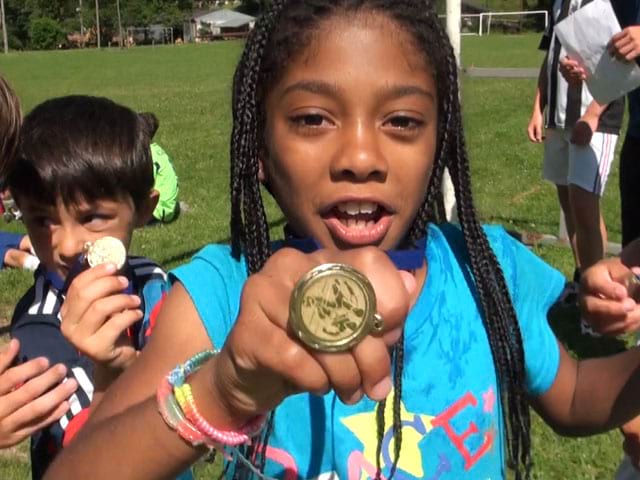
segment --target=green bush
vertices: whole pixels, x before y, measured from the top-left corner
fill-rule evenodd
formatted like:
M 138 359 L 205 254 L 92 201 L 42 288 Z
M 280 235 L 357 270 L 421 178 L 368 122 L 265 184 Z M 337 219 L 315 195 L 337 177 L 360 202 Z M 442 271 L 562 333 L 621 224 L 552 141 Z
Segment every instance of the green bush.
M 65 37 L 64 32 L 60 24 L 54 19 L 46 17 L 32 19 L 30 27 L 30 48 L 37 50 L 47 50 L 57 48 L 60 43 L 62 43 Z

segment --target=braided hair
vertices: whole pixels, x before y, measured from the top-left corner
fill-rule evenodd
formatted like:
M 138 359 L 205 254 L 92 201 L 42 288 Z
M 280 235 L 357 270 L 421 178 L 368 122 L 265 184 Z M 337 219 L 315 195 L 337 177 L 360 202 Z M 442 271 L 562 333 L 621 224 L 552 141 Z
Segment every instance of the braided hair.
M 271 253 L 267 220 L 261 196 L 258 175 L 259 155 L 264 148 L 265 96 L 278 80 L 288 62 L 309 45 L 321 22 L 336 14 L 363 11 L 385 15 L 411 34 L 418 49 L 423 52 L 436 84 L 438 101 L 438 127 L 435 160 L 425 198 L 407 234 L 409 244 L 425 234 L 427 223 L 442 216 L 441 182 L 445 168 L 449 168 L 455 191 L 459 219 L 468 255 L 467 260 L 473 276 L 497 376 L 506 433 L 509 465 L 514 469 L 516 479 L 529 478 L 531 466 L 530 439 L 530 416 L 526 397 L 524 355 L 520 329 L 501 268 L 480 225 L 472 199 L 468 158 L 463 135 L 456 60 L 447 35 L 438 19 L 432 0 L 272 0 L 250 35 L 235 73 L 233 85 L 233 128 L 231 144 L 231 225 L 233 255 L 245 254 L 250 274 L 260 270 Z M 395 449 L 391 475 L 395 472 L 401 447 L 400 399 L 402 390 L 403 339 L 394 347 L 394 370 L 393 429 Z M 384 422 L 385 402 L 380 402 L 377 412 L 378 434 L 377 478 L 380 478 L 380 459 Z M 254 452 L 254 459 L 264 467 L 264 449 L 261 456 Z M 269 439 L 263 439 L 264 448 Z

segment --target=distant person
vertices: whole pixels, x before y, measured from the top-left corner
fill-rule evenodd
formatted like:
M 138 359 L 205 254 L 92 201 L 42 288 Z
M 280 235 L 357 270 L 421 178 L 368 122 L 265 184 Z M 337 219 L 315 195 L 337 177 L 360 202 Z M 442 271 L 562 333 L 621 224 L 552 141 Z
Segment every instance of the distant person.
M 176 219 L 179 213 L 180 206 L 178 196 L 179 192 L 178 179 L 172 161 L 170 157 L 161 146 L 156 143 L 151 143 L 151 151 L 154 169 L 154 189 L 158 192 L 159 196 L 158 202 L 153 212 L 153 217 L 150 223 L 169 223 Z M 149 120 L 152 131 L 152 139 L 158 129 L 159 123 L 157 117 L 151 113 L 145 113 Z
M 568 284 L 564 297 L 575 303 L 581 272 L 603 258 L 607 241 L 607 234 L 600 207 L 600 199 L 604 192 L 613 159 L 623 116 L 624 100 L 618 99 L 608 105 L 602 105 L 595 101 L 584 83 L 568 84 L 558 68 L 560 60 L 567 55 L 554 32 L 553 26 L 588 2 L 580 0 L 555 0 L 549 25 L 540 43 L 540 48 L 547 51 L 539 76 L 532 113 L 528 126 L 528 138 L 535 143 L 544 142 L 543 177 L 556 185 L 560 206 L 564 215 L 575 262 L 573 281 Z M 543 122 L 546 128 L 546 137 L 543 133 Z
M 625 248 L 621 255 L 628 257 L 624 264 L 631 266 L 640 264 L 640 234 L 640 137 L 640 87 L 627 94 L 629 109 L 627 130 L 620 154 L 619 186 L 620 190 L 621 210 L 622 244 Z M 623 31 L 614 35 L 609 42 L 609 53 L 625 63 L 634 61 L 640 65 L 640 0 L 612 0 L 611 3 Z M 615 476 L 615 480 L 629 480 L 640 478 L 640 417 L 622 426 L 621 431 L 624 437 L 623 447 L 626 454 Z M 605 292 L 605 286 L 613 283 L 609 274 L 603 266 L 620 262 L 616 260 L 602 261 L 598 269 L 591 269 L 590 274 L 593 283 L 600 282 L 594 293 L 587 292 L 595 302 L 603 302 L 612 320 L 619 322 L 627 316 L 632 316 L 637 309 L 627 310 L 626 314 L 613 316 L 609 302 L 626 302 L 628 307 L 629 298 L 613 298 Z M 575 59 L 565 58 L 561 63 L 562 73 L 570 83 L 576 84 L 586 80 L 586 72 Z
M 17 268 L 22 268 L 28 270 L 35 271 L 40 262 L 34 254 L 33 256 L 31 243 L 28 235 L 10 232 L 0 231 L 0 270 L 6 267 Z
M 640 187 L 640 125 L 640 88 L 628 93 L 629 113 L 627 129 L 620 156 L 620 185 L 622 240 L 623 247 L 640 236 Z M 609 43 L 609 53 L 623 61 L 640 63 L 640 0 L 612 0 L 611 4 L 623 30 L 612 37 Z M 569 82 L 573 84 L 580 84 L 586 77 L 585 70 L 573 59 L 567 57 L 561 60 L 561 70 Z
M 138 352 L 146 343 L 155 309 L 163 298 L 167 287 L 165 274 L 156 264 L 145 258 L 128 256 L 119 272 L 113 264 L 101 265 L 79 273 L 70 286 L 86 244 L 105 236 L 117 237 L 127 249 L 134 229 L 147 223 L 156 204 L 157 194 L 153 189 L 153 168 L 150 151 L 151 125 L 145 115 L 136 113 L 107 99 L 82 96 L 69 96 L 46 101 L 35 108 L 24 120 L 17 160 L 8 171 L 6 184 L 20 209 L 35 252 L 42 263 L 35 273 L 34 284 L 17 304 L 11 323 L 11 336 L 19 340 L 21 361 L 46 358 L 49 363 L 62 363 L 58 368 L 66 377 L 63 416 L 33 433 L 31 445 L 32 477 L 40 479 L 56 455 L 87 418 L 89 407 L 95 405 L 108 385 L 136 359 Z M 86 297 L 100 302 L 101 308 L 86 312 Z M 98 288 L 94 290 L 81 287 L 90 278 Z M 91 317 L 79 327 L 78 317 Z

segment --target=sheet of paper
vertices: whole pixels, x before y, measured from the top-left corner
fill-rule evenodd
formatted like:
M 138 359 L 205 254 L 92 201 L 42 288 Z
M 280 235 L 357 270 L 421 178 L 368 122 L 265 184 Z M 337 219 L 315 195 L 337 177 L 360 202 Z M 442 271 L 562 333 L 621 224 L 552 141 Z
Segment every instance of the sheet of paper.
M 555 33 L 570 57 L 578 61 L 587 71 L 587 85 L 592 96 L 600 103 L 608 103 L 640 86 L 640 69 L 635 61 L 630 63 L 624 63 L 611 56 L 607 50 L 607 45 L 613 35 L 621 30 L 609 0 L 594 0 L 557 24 L 555 28 Z

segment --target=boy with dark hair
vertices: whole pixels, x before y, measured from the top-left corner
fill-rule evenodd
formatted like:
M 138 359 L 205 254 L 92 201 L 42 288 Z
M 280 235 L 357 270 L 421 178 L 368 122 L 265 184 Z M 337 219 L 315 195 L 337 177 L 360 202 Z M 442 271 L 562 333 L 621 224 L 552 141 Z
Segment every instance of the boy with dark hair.
M 0 448 L 6 448 L 18 444 L 34 432 L 56 421 L 69 410 L 68 399 L 76 389 L 77 385 L 74 379 L 60 384 L 66 373 L 66 367 L 62 365 L 52 365 L 47 358 L 36 358 L 17 366 L 13 365 L 20 347 L 18 340 L 12 340 L 0 354 L 0 383 L 3 387 L 0 393 Z M 18 98 L 4 79 L 0 76 L 0 177 L 13 165 L 21 120 L 21 112 Z M 16 250 L 5 247 L 0 233 L 0 262 L 6 262 L 8 255 Z M 5 237 L 4 240 L 13 241 Z M 22 384 L 26 388 L 19 388 Z
M 82 277 L 100 278 L 95 284 L 101 288 L 102 308 L 94 316 L 94 324 L 66 324 L 65 312 L 78 307 L 78 295 L 67 295 L 69 286 L 80 266 L 80 259 L 87 243 L 106 236 L 116 237 L 128 249 L 134 228 L 146 224 L 157 202 L 157 195 L 153 188 L 153 169 L 149 147 L 151 129 L 148 116 L 136 113 L 105 98 L 70 96 L 45 101 L 24 118 L 17 158 L 7 175 L 7 186 L 20 209 L 35 252 L 41 263 L 35 274 L 35 283 L 17 305 L 11 324 L 11 336 L 20 340 L 20 360 L 27 360 L 42 356 L 67 366 L 67 379 L 74 379 L 79 385 L 78 391 L 69 398 L 70 410 L 60 420 L 32 436 L 31 454 L 33 479 L 41 478 L 56 454 L 87 417 L 89 407 L 112 380 L 134 360 L 149 331 L 153 313 L 167 290 L 165 274 L 158 266 L 145 258 L 129 256 L 120 271 L 112 264 L 100 265 L 78 275 L 75 281 L 82 283 Z

